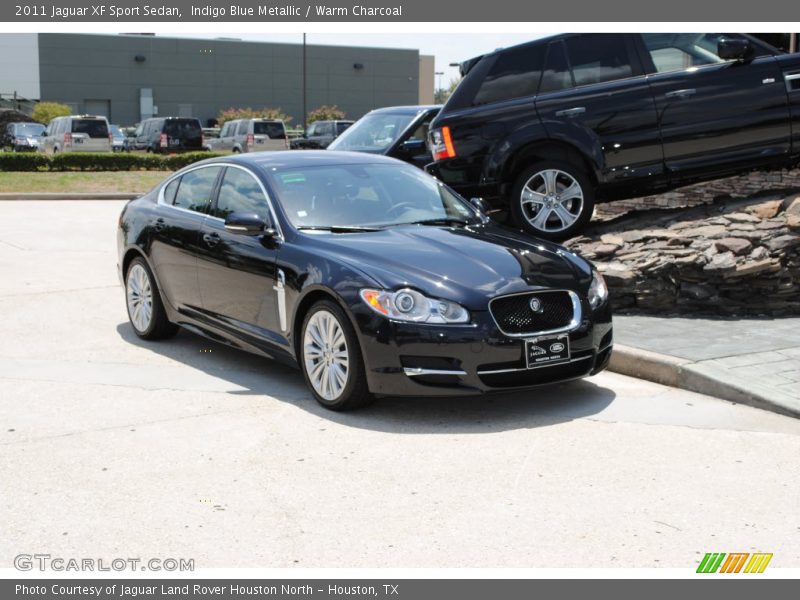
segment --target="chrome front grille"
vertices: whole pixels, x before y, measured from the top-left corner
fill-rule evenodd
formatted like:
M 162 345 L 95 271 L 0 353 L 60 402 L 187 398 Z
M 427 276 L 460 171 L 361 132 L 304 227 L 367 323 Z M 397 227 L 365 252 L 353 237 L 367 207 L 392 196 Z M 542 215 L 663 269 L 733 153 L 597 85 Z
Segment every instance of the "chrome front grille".
M 574 328 L 580 321 L 580 301 L 574 292 L 563 290 L 545 290 L 547 291 L 529 292 L 493 298 L 489 304 L 489 309 L 500 331 L 509 336 L 525 336 L 564 331 Z M 538 300 L 538 310 L 534 310 L 532 303 L 536 306 Z

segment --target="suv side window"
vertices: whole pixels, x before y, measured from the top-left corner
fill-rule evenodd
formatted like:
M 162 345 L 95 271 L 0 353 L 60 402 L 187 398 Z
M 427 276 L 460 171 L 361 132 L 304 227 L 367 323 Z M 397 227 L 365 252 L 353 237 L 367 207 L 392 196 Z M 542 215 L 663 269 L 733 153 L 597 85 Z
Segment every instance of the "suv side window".
M 542 74 L 542 79 L 539 92 L 540 94 L 550 92 L 557 91 L 569 88 L 573 86 L 572 77 L 567 60 L 563 42 L 557 41 L 549 44 L 545 67 Z
M 316 135 L 321 136 L 328 135 L 332 135 L 333 131 L 332 130 L 332 124 L 329 122 L 318 122 L 316 130 Z
M 234 212 L 255 213 L 266 222 L 270 222 L 268 205 L 267 200 L 257 180 L 249 173 L 240 169 L 228 167 L 223 177 L 216 205 L 212 213 L 215 217 L 226 219 L 228 215 Z
M 574 81 L 576 86 L 589 85 L 628 78 L 634 75 L 625 39 L 622 35 L 614 34 L 587 34 L 566 39 L 567 52 L 572 71 Z
M 541 70 L 544 59 L 545 45 L 539 44 L 510 50 L 500 53 L 481 84 L 472 103 L 476 105 L 517 98 L 536 94 L 541 76 Z
M 206 212 L 209 205 L 215 182 L 222 167 L 212 166 L 193 170 L 183 175 L 180 179 L 180 183 L 174 196 L 173 205 L 182 208 L 202 213 Z
M 641 35 L 642 39 L 658 73 L 682 70 L 696 66 L 725 62 L 718 54 L 718 44 L 721 39 L 742 38 L 732 34 L 708 33 L 704 34 L 692 33 L 646 33 Z M 751 42 L 756 56 L 770 55 L 765 48 L 759 44 Z
M 239 124 L 237 132 L 237 135 L 246 135 L 248 131 L 248 127 L 250 121 L 244 120 L 239 123 Z

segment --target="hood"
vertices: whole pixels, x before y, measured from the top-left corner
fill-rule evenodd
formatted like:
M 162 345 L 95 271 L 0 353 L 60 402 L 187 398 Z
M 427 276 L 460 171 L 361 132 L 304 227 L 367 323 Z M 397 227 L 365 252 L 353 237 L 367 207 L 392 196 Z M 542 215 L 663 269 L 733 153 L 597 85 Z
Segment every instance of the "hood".
M 383 289 L 415 288 L 429 296 L 452 300 L 474 310 L 484 310 L 489 299 L 495 296 L 541 288 L 570 289 L 579 292 L 587 290 L 591 277 L 591 267 L 586 261 L 555 244 L 540 240 L 491 224 L 466 227 L 443 227 L 415 225 L 390 227 L 382 231 L 338 234 L 329 233 L 309 234 L 317 246 L 374 279 Z

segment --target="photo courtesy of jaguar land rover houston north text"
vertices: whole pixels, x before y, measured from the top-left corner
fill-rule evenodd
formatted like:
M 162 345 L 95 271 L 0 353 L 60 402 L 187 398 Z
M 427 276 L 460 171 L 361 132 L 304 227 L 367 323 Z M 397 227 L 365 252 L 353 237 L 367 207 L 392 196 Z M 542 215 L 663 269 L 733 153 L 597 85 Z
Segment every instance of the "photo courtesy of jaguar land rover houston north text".
M 786 54 L 747 34 L 689 33 L 563 34 L 500 50 L 463 62 L 461 68 L 464 78 L 431 125 L 430 140 L 434 161 L 427 170 L 466 197 L 482 197 L 495 206 L 507 207 L 515 223 L 530 232 L 555 241 L 575 236 L 589 222 L 596 202 L 647 195 L 699 181 L 719 178 L 747 170 L 789 167 L 800 162 L 800 54 Z
M 462 395 L 527 387 L 588 376 L 606 368 L 612 348 L 611 312 L 605 282 L 587 261 L 559 246 L 495 225 L 479 209 L 421 170 L 396 159 L 371 154 L 312 150 L 244 154 L 201 161 L 173 174 L 150 193 L 127 204 L 119 218 L 118 241 L 119 263 L 131 325 L 141 339 L 169 338 L 181 326 L 207 337 L 300 367 L 315 398 L 327 408 L 346 409 L 364 405 L 376 395 L 423 396 Z

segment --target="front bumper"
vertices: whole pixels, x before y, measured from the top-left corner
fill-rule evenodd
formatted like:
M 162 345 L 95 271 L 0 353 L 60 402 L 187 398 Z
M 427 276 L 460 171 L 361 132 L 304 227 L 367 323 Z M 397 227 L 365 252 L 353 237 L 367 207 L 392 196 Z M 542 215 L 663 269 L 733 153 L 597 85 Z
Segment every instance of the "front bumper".
M 509 337 L 499 331 L 488 312 L 473 313 L 474 322 L 467 326 L 430 326 L 390 321 L 377 316 L 360 315 L 357 320 L 370 391 L 376 395 L 395 396 L 460 396 L 504 391 L 566 381 L 595 374 L 606 367 L 611 353 L 613 340 L 610 308 L 607 304 L 593 313 L 569 333 L 571 354 L 570 361 L 527 369 L 524 351 L 524 338 Z

